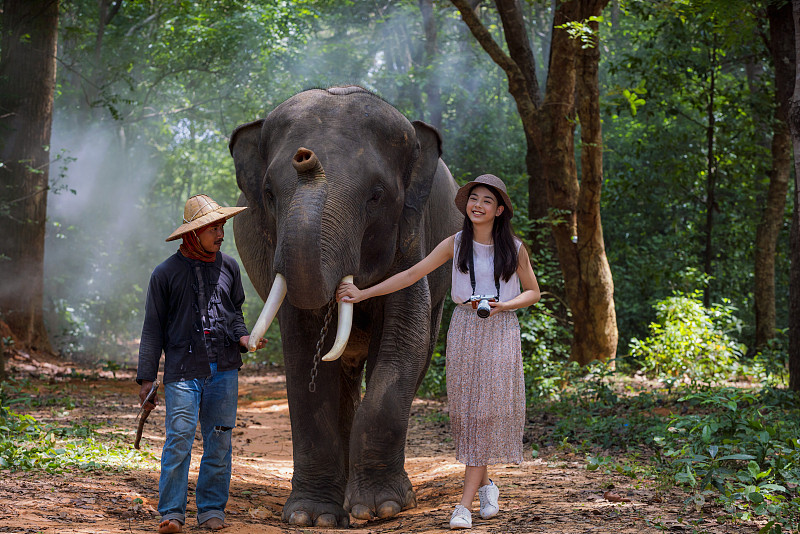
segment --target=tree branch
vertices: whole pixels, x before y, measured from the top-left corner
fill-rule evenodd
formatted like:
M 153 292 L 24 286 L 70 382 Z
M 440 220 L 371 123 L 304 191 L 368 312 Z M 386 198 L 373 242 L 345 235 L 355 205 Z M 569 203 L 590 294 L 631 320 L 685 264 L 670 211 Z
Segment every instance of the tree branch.
M 452 4 L 460 11 L 463 20 L 481 46 L 495 63 L 503 69 L 507 76 L 509 85 L 509 93 L 513 96 L 522 119 L 523 127 L 529 130 L 535 122 L 535 117 L 538 110 L 528 90 L 525 77 L 516 62 L 504 52 L 478 18 L 475 12 L 471 7 L 468 0 L 451 0 Z M 535 137 L 538 133 L 532 130 L 528 134 Z
M 541 97 L 536 73 L 535 60 L 525 26 L 524 17 L 519 5 L 519 0 L 496 0 L 495 2 L 503 25 L 505 38 L 511 57 L 519 68 L 526 82 L 526 87 L 531 100 L 538 109 L 541 105 Z

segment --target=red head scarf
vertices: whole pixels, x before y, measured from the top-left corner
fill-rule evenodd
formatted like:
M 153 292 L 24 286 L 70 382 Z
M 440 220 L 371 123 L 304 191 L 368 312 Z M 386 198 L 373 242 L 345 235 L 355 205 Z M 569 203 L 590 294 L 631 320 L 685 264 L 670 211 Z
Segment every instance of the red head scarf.
M 208 225 L 182 235 L 183 241 L 179 249 L 184 256 L 191 259 L 200 260 L 206 262 L 214 262 L 216 258 L 216 252 L 210 253 L 203 248 L 197 236 L 198 233 L 202 233 L 209 225 Z

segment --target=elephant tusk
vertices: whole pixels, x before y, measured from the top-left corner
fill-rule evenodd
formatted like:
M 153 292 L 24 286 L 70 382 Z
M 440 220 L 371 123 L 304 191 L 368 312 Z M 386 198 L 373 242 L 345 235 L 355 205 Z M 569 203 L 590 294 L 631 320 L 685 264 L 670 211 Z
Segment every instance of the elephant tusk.
M 338 302 L 338 321 L 336 337 L 332 348 L 326 355 L 322 357 L 322 361 L 333 361 L 339 358 L 342 354 L 348 342 L 352 327 L 353 313 L 353 303 Z M 348 275 L 341 280 L 345 283 L 352 283 L 354 276 Z
M 257 321 L 250 335 L 248 345 L 248 352 L 255 352 L 257 344 L 266 332 L 278 311 L 282 303 L 287 291 L 287 285 L 284 276 L 277 272 L 272 287 Z

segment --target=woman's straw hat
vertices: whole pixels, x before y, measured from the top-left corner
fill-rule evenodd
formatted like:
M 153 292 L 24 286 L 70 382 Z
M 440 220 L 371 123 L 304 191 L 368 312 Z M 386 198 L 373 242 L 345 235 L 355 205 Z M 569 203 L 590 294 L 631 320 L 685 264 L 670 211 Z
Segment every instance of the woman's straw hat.
M 503 181 L 495 175 L 489 174 L 484 174 L 467 183 L 459 189 L 454 200 L 456 207 L 466 216 L 466 206 L 471 189 L 478 185 L 483 185 L 488 186 L 500 194 L 505 208 L 509 213 L 509 218 L 513 217 L 513 208 L 509 197 L 506 191 L 506 187 Z
M 248 208 L 245 207 L 221 207 L 212 199 L 206 195 L 201 194 L 193 196 L 186 201 L 183 219 L 184 223 L 173 232 L 166 240 L 168 242 L 176 239 L 180 237 L 184 234 L 222 220 L 226 220 L 231 217 Z

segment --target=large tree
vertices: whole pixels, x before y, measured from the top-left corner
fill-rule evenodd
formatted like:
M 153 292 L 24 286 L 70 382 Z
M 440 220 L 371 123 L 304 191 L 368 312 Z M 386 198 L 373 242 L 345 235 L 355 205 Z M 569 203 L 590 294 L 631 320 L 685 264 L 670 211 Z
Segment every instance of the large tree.
M 0 217 L 3 229 L 0 235 L 0 314 L 18 340 L 24 345 L 41 350 L 49 350 L 50 346 L 43 319 L 43 269 L 47 192 L 49 188 L 49 152 L 55 83 L 59 0 L 3 0 L 0 21 Z
M 767 41 L 775 73 L 775 117 L 771 143 L 772 165 L 770 172 L 768 188 L 761 219 L 757 228 L 755 247 L 754 292 L 755 316 L 755 350 L 761 349 L 775 336 L 776 326 L 775 283 L 775 258 L 778 239 L 784 219 L 784 212 L 791 171 L 792 145 L 787 121 L 795 74 L 794 30 L 792 20 L 792 5 L 778 0 L 768 2 L 769 37 Z
M 584 364 L 596 359 L 605 360 L 615 357 L 618 339 L 611 272 L 605 252 L 600 213 L 600 196 L 603 179 L 602 148 L 598 74 L 599 50 L 597 18 L 609 0 L 567 0 L 556 3 L 546 86 L 542 97 L 536 76 L 536 66 L 519 0 L 496 0 L 495 4 L 501 20 L 508 53 L 498 44 L 480 18 L 477 8 L 467 0 L 452 0 L 475 38 L 496 64 L 504 70 L 522 122 L 528 147 L 526 161 L 529 180 L 529 214 L 532 219 L 540 218 L 545 205 L 552 220 L 552 232 L 565 285 L 566 295 L 573 319 L 572 359 Z M 579 181 L 574 144 L 576 114 L 581 126 L 581 175 Z

